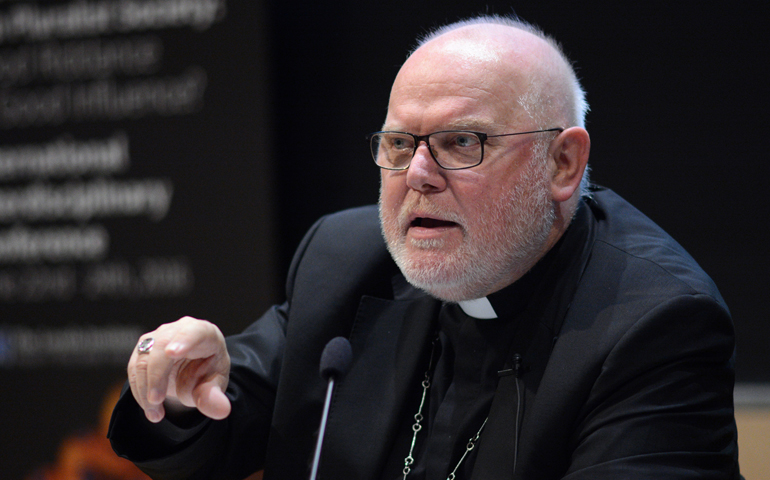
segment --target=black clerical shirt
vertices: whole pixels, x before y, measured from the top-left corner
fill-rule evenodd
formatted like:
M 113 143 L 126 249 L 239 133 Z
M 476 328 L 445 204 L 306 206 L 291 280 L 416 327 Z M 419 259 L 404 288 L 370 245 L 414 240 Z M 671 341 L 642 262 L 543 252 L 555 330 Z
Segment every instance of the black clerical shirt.
M 560 249 L 558 243 L 529 273 L 513 284 L 487 297 L 497 315 L 494 319 L 479 319 L 467 315 L 459 305 L 447 303 L 443 305 L 436 320 L 438 340 L 434 354 L 434 367 L 431 373 L 431 385 L 423 414 L 422 430 L 418 434 L 413 455 L 414 461 L 407 480 L 444 480 L 455 468 L 462 457 L 470 439 L 476 435 L 487 417 L 498 384 L 499 372 L 510 366 L 512 358 L 511 346 L 520 318 L 537 286 Z M 382 478 L 390 480 L 403 478 L 404 461 L 408 454 L 413 435 L 414 416 L 418 411 L 422 387 L 417 383 L 403 415 L 405 419 L 394 444 Z M 478 449 L 473 449 L 463 460 L 456 472 L 456 479 L 470 479 Z M 427 370 L 429 363 L 427 358 L 423 366 Z

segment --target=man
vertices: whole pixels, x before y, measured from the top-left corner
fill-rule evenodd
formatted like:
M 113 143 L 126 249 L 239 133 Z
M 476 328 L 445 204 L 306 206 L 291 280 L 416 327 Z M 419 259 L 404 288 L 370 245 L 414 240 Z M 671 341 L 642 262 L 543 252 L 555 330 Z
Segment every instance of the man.
M 733 330 L 728 310 L 713 283 L 681 247 L 643 215 L 610 191 L 584 187 L 590 141 L 582 123 L 586 105 L 574 72 L 553 41 L 521 21 L 484 16 L 441 29 L 423 41 L 403 65 L 394 83 L 383 130 L 370 136 L 373 157 L 382 170 L 379 219 L 371 206 L 322 218 L 306 236 L 291 266 L 285 303 L 270 310 L 242 334 L 226 340 L 214 325 L 187 317 L 145 335 L 128 363 L 131 394 L 125 393 L 115 412 L 110 435 L 115 448 L 155 478 L 241 478 L 264 467 L 266 478 L 307 478 L 326 385 L 317 375 L 320 354 L 327 341 L 336 336 L 348 336 L 354 350 L 351 371 L 336 386 L 321 459 L 320 477 L 342 479 L 465 479 L 739 478 L 733 409 Z

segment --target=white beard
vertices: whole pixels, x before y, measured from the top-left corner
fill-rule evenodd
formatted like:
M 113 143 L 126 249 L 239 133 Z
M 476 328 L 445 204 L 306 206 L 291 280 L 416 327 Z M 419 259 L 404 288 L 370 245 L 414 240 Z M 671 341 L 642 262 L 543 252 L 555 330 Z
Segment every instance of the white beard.
M 519 182 L 499 200 L 491 199 L 479 209 L 484 214 L 475 219 L 464 219 L 454 212 L 447 212 L 430 202 L 430 197 L 419 194 L 401 204 L 398 212 L 384 212 L 382 206 L 382 192 L 380 196 L 380 217 L 382 229 L 389 251 L 402 273 L 411 284 L 442 300 L 455 302 L 479 298 L 514 282 L 528 271 L 545 253 L 544 249 L 555 219 L 555 208 L 550 196 L 550 179 L 544 155 L 535 154 Z M 444 240 L 411 241 L 408 249 L 406 235 L 409 214 L 419 206 L 420 211 L 434 214 L 443 219 L 457 223 L 463 230 L 463 241 L 460 247 L 450 252 L 441 252 Z

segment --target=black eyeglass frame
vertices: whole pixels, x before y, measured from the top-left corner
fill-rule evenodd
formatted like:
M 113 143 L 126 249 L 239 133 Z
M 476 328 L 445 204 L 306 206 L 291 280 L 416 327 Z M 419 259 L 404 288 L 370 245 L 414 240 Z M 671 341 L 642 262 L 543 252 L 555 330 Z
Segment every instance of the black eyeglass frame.
M 395 131 L 378 131 L 367 135 L 366 138 L 369 143 L 371 153 L 376 165 L 382 169 L 397 171 L 402 171 L 408 169 L 415 154 L 420 145 L 424 141 L 428 147 L 432 158 L 440 168 L 447 170 L 461 170 L 475 167 L 481 164 L 484 158 L 484 144 L 487 139 L 491 138 L 557 131 L 561 133 L 565 129 L 560 127 L 530 131 L 491 135 L 481 132 L 465 130 L 446 130 L 434 132 L 424 135 L 418 135 L 407 132 Z M 467 133 L 476 135 L 480 141 L 481 154 L 478 163 L 471 165 L 456 167 L 446 167 L 437 159 L 430 144 L 429 140 L 431 136 L 439 133 Z M 415 142 L 413 152 L 407 165 L 403 167 L 389 167 L 383 166 L 377 163 L 376 155 L 372 147 L 372 140 L 374 136 L 386 133 L 407 135 L 411 136 Z

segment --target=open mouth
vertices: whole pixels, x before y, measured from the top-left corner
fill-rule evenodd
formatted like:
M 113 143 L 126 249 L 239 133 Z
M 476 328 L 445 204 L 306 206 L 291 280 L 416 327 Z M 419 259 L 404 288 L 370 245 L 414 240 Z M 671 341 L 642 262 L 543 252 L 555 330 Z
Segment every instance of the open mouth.
M 414 227 L 431 228 L 436 228 L 449 227 L 458 226 L 455 222 L 425 217 L 417 217 L 412 221 L 410 226 Z

